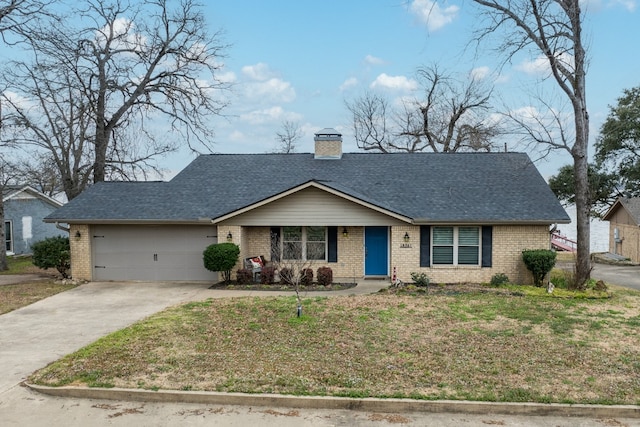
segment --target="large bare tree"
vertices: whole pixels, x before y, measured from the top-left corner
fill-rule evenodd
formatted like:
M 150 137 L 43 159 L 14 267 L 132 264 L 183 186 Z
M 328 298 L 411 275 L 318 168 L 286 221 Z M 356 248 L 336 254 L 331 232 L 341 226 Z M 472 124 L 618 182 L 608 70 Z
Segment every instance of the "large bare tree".
M 108 178 L 134 179 L 153 165 L 156 158 L 186 144 L 189 148 L 210 150 L 213 135 L 212 116 L 219 115 L 226 102 L 220 92 L 229 86 L 217 77 L 226 47 L 219 32 L 208 33 L 204 17 L 198 5 L 192 0 L 147 0 L 136 2 L 113 0 L 87 0 L 76 4 L 67 19 L 52 18 L 42 20 L 28 40 L 32 53 L 32 61 L 10 63 L 3 77 L 3 98 L 12 109 L 5 114 L 5 120 L 14 119 L 16 142 L 30 144 L 49 153 L 59 169 L 66 195 L 71 199 L 81 192 L 88 183 L 102 181 Z M 159 138 L 159 134 L 172 136 Z
M 494 139 L 500 132 L 498 123 L 490 118 L 492 89 L 476 77 L 471 76 L 466 80 L 459 80 L 435 67 L 419 69 L 418 74 L 422 96 L 403 100 L 401 108 L 396 108 L 383 96 L 370 92 L 345 103 L 352 116 L 355 136 L 359 149 L 383 152 L 419 152 L 423 151 L 444 152 L 473 151 L 492 151 Z
M 555 85 L 566 97 L 571 106 L 573 123 L 573 141 L 558 141 L 551 138 L 540 138 L 538 142 L 567 150 L 573 158 L 575 189 L 575 200 L 577 215 L 577 240 L 576 281 L 577 287 L 582 287 L 590 277 L 590 244 L 588 160 L 589 120 L 586 102 L 586 50 L 584 45 L 582 24 L 583 18 L 580 0 L 474 0 L 485 18 L 484 24 L 478 33 L 478 41 L 499 36 L 497 50 L 509 60 L 519 53 L 525 51 L 531 52 L 542 57 L 548 66 L 550 78 L 554 81 Z
M 47 14 L 46 6 L 52 2 L 48 0 L 0 0 L 0 36 L 4 44 L 9 45 L 14 44 L 16 41 L 9 39 L 8 35 L 18 35 L 18 40 L 29 36 L 29 24 L 33 21 Z M 6 172 L 13 169 L 6 164 L 4 153 L 0 153 L 0 174 L 2 178 L 0 185 L 0 272 L 8 269 L 6 254 L 5 237 L 4 205 L 3 201 L 6 183 Z M 0 98 L 0 147 L 6 147 L 11 145 L 11 141 L 4 140 L 3 129 L 2 100 Z

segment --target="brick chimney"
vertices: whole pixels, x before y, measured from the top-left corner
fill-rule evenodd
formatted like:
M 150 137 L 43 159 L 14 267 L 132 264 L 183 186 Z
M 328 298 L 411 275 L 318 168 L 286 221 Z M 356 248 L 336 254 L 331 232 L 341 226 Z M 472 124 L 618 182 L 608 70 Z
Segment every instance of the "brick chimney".
M 314 138 L 315 144 L 315 152 L 314 159 L 340 159 L 342 156 L 342 136 L 339 132 L 332 128 L 324 128 L 316 133 Z

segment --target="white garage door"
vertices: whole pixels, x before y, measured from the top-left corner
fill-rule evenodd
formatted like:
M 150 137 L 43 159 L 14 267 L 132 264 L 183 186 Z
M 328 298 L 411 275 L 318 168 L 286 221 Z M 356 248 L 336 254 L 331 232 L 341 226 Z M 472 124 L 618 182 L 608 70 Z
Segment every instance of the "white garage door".
M 217 274 L 204 269 L 202 252 L 210 244 L 217 243 L 216 228 L 209 226 L 176 226 L 98 225 L 91 228 L 92 242 L 93 280 L 142 280 L 146 281 L 163 280 L 196 280 L 217 281 Z

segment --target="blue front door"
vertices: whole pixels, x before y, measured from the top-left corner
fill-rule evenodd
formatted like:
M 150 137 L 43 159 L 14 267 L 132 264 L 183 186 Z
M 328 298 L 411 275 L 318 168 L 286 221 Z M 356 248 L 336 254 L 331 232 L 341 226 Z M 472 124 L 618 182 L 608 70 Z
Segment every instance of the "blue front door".
M 365 275 L 370 276 L 388 276 L 388 228 L 376 226 L 374 227 L 365 227 Z

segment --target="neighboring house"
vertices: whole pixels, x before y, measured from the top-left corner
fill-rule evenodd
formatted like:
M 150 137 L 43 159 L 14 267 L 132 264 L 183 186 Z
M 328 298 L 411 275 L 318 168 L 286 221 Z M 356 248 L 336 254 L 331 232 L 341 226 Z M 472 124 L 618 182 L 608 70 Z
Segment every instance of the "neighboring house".
M 67 235 L 65 231 L 59 229 L 53 224 L 44 223 L 42 219 L 63 205 L 62 203 L 42 193 L 27 185 L 9 185 L 4 187 L 3 195 L 5 236 L 5 247 L 8 254 L 31 254 L 31 244 L 52 236 Z
M 268 260 L 281 256 L 288 258 L 313 258 L 313 267 L 330 266 L 336 278 L 390 277 L 395 269 L 401 280 L 410 281 L 410 272 L 424 272 L 435 282 L 487 282 L 497 273 L 506 273 L 512 281 L 528 282 L 532 281 L 520 257 L 523 249 L 550 248 L 550 225 L 571 221 L 526 153 L 427 153 L 405 154 L 342 153 L 342 136 L 333 129 L 324 129 L 315 136 L 315 154 L 225 154 L 200 156 L 169 182 L 104 182 L 95 185 L 45 219 L 50 222 L 61 221 L 71 226 L 72 277 L 90 280 L 215 280 L 215 276 L 203 268 L 202 250 L 211 243 L 230 240 L 240 245 L 241 258 L 263 255 Z
M 629 259 L 635 263 L 640 263 L 640 198 L 619 198 L 611 207 L 603 217 L 603 221 L 609 221 L 610 232 L 609 235 L 609 252 L 622 256 Z

